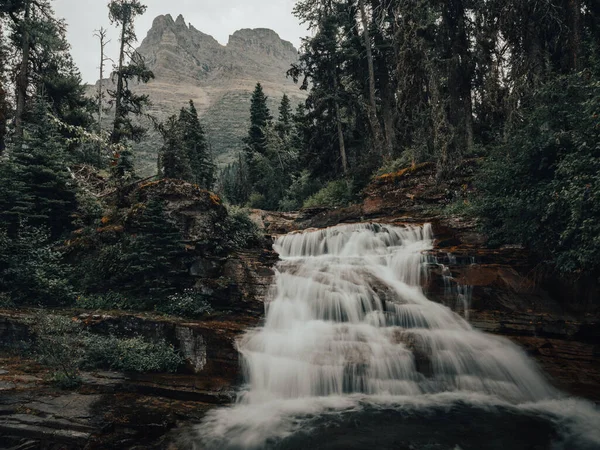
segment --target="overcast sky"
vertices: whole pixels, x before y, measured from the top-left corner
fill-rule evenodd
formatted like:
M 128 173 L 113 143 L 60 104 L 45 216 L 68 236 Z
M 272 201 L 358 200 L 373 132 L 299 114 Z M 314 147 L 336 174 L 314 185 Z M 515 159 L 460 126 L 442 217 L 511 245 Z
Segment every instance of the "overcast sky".
M 270 28 L 276 31 L 282 38 L 291 42 L 298 48 L 301 36 L 308 34 L 305 29 L 291 13 L 296 0 L 141 0 L 148 8 L 146 14 L 136 21 L 136 32 L 141 43 L 156 16 L 163 14 L 171 14 L 174 20 L 180 14 L 197 29 L 212 36 L 223 44 L 227 43 L 229 35 L 240 28 Z M 68 24 L 68 39 L 72 47 L 72 54 L 85 82 L 93 83 L 98 79 L 99 53 L 99 43 L 93 32 L 102 26 L 108 29 L 111 40 L 108 51 L 110 57 L 117 58 L 118 36 L 116 28 L 110 25 L 108 18 L 107 0 L 54 0 L 54 8 L 57 16 L 65 18 Z

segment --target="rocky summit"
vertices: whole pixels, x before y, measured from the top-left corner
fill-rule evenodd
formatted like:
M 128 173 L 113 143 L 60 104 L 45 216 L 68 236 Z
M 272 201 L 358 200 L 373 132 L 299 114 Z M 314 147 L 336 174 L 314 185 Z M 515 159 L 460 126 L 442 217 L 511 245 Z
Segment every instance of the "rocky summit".
M 307 96 L 286 74 L 292 63 L 298 60 L 298 52 L 291 43 L 283 40 L 271 29 L 244 29 L 234 32 L 225 46 L 212 37 L 198 30 L 180 15 L 175 20 L 169 14 L 156 17 L 151 28 L 137 50 L 145 57 L 148 66 L 155 73 L 156 79 L 135 89 L 139 93 L 148 94 L 152 102 L 150 113 L 163 120 L 186 105 L 190 99 L 194 101 L 206 128 L 217 163 L 225 164 L 233 160 L 242 146 L 242 140 L 247 130 L 251 94 L 257 82 L 261 83 L 269 99 L 269 104 L 274 116 L 284 92 L 296 105 Z M 148 138 L 137 149 L 139 169 L 143 174 L 152 175 L 156 169 L 156 156 L 161 143 L 157 133 L 150 132 Z

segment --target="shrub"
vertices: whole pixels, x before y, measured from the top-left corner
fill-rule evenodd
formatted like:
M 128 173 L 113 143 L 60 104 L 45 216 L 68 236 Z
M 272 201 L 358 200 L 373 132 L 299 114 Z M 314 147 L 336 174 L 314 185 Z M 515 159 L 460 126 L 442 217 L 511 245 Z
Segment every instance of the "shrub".
M 211 304 L 207 301 L 206 296 L 199 292 L 189 288 L 182 293 L 169 296 L 166 301 L 159 304 L 156 309 L 160 312 L 171 315 L 189 318 L 201 318 L 212 311 Z
M 256 192 L 253 192 L 250 196 L 248 201 L 248 205 L 250 208 L 261 209 L 266 209 L 267 207 L 267 202 L 264 195 L 260 194 Z
M 132 308 L 132 302 L 122 295 L 122 294 L 111 291 L 103 294 L 94 294 L 79 296 L 76 301 L 76 307 L 83 309 L 96 310 L 127 310 Z
M 89 369 L 101 368 L 119 371 L 143 373 L 154 372 L 175 372 L 183 362 L 183 358 L 178 354 L 172 346 L 165 341 L 149 342 L 140 337 L 124 339 L 113 336 L 107 336 L 87 335 L 85 341 L 86 351 L 82 366 Z
M 293 178 L 293 182 L 287 190 L 284 199 L 280 201 L 279 209 L 283 211 L 293 211 L 301 208 L 306 199 L 318 192 L 322 186 L 320 182 L 312 178 L 309 171 L 305 170 Z
M 337 180 L 329 183 L 322 189 L 305 201 L 304 206 L 305 208 L 316 207 L 340 207 L 347 206 L 353 200 L 352 189 L 352 183 L 345 180 Z
M 226 236 L 228 246 L 235 249 L 247 248 L 253 245 L 257 245 L 262 241 L 263 237 L 257 224 L 249 217 L 249 210 L 235 206 L 230 206 L 228 209 L 228 216 L 223 226 L 224 237 Z
M 32 328 L 34 335 L 34 350 L 39 362 L 50 367 L 53 371 L 52 378 L 60 387 L 67 388 L 75 387 L 80 383 L 79 370 L 85 351 L 83 343 L 85 332 L 80 323 L 74 321 L 67 317 L 39 313 L 35 316 Z

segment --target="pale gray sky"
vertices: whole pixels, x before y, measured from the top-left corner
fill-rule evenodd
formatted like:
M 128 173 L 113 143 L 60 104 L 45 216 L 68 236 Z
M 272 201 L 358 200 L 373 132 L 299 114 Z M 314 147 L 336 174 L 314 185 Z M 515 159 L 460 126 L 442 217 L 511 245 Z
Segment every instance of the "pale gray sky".
M 212 36 L 223 44 L 227 43 L 229 35 L 240 28 L 270 28 L 276 31 L 282 38 L 291 42 L 298 48 L 300 41 L 300 37 L 308 34 L 304 26 L 291 14 L 296 0 L 141 0 L 148 8 L 146 14 L 136 21 L 136 30 L 139 40 L 143 40 L 155 17 L 162 14 L 171 14 L 174 19 L 180 14 L 197 29 Z M 72 54 L 76 63 L 80 69 L 85 82 L 93 83 L 98 79 L 99 53 L 98 39 L 93 36 L 95 30 L 102 26 L 109 29 L 109 35 L 112 41 L 108 48 L 109 56 L 117 59 L 118 34 L 115 27 L 110 25 L 108 18 L 107 0 L 55 0 L 53 4 L 57 16 L 65 18 L 68 24 L 68 39 L 72 47 Z

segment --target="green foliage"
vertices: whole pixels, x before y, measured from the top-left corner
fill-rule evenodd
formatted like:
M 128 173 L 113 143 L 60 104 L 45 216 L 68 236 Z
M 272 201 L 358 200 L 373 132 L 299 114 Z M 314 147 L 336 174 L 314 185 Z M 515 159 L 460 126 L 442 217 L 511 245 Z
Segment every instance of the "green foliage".
M 165 215 L 163 202 L 152 198 L 144 207 L 139 217 L 134 218 L 132 231 L 136 234 L 131 240 L 126 251 L 125 275 L 128 280 L 124 280 L 127 291 L 155 298 L 160 298 L 174 291 L 174 281 L 181 272 L 173 263 L 175 259 L 183 254 L 183 247 L 182 238 L 178 229 Z
M 136 0 L 113 0 L 108 4 L 110 21 L 120 29 L 120 42 L 119 61 L 112 76 L 116 81 L 116 89 L 107 91 L 115 108 L 115 115 L 111 137 L 111 142 L 117 144 L 125 139 L 139 141 L 146 130 L 133 122 L 131 115 L 139 116 L 143 114 L 143 109 L 149 105 L 149 96 L 136 94 L 130 89 L 130 82 L 147 83 L 154 78 L 153 72 L 147 68 L 144 58 L 133 48 L 137 39 L 134 26 L 135 18 L 144 14 L 147 7 Z M 125 64 L 127 58 L 129 63 Z
M 42 312 L 36 315 L 32 324 L 32 329 L 35 339 L 34 350 L 40 363 L 49 366 L 53 371 L 52 379 L 61 387 L 68 388 L 76 387 L 80 383 L 79 368 L 83 360 L 85 349 L 83 344 L 85 333 L 80 323 L 74 321 L 67 317 L 46 314 Z
M 29 225 L 48 227 L 55 239 L 71 227 L 71 216 L 77 207 L 75 189 L 67 169 L 67 160 L 62 143 L 55 127 L 48 119 L 46 102 L 39 100 L 36 106 L 35 122 L 26 124 L 24 140 L 20 144 L 9 148 L 9 158 L 0 161 L 0 219 L 11 232 L 16 229 L 21 221 L 26 220 Z
M 77 297 L 75 305 L 78 308 L 89 310 L 101 310 L 105 311 L 116 310 L 130 310 L 134 305 L 125 297 L 122 294 L 110 291 L 102 294 L 91 294 L 81 295 Z
M 4 230 L 0 230 L 0 293 L 4 293 L 16 305 L 34 305 L 55 306 L 68 305 L 72 304 L 75 298 L 74 291 L 68 281 L 69 269 L 62 261 L 62 254 L 55 249 L 55 244 L 51 241 L 47 232 L 42 229 L 22 225 L 10 234 Z
M 171 116 L 166 123 L 161 128 L 164 143 L 159 155 L 159 166 L 161 175 L 166 178 L 189 180 L 192 176 L 192 172 L 189 157 L 184 146 L 182 136 L 182 123 L 178 120 L 176 116 Z
M 206 138 L 204 129 L 201 125 L 197 111 L 192 100 L 190 100 L 188 108 L 182 108 L 180 112 L 179 119 L 182 130 L 182 142 L 190 164 L 191 174 L 191 182 L 205 189 L 209 190 L 213 187 L 215 180 L 215 167 L 209 147 Z
M 170 315 L 188 318 L 197 319 L 203 318 L 213 310 L 206 296 L 200 292 L 192 289 L 186 289 L 183 293 L 179 293 L 168 296 L 166 300 L 158 304 L 156 308 L 159 312 Z
M 182 179 L 193 183 L 205 189 L 210 189 L 214 186 L 215 168 L 206 139 L 204 130 L 199 120 L 198 114 L 191 100 L 189 108 L 182 108 L 178 116 L 172 116 L 161 128 L 164 144 L 159 156 L 159 165 L 162 175 L 166 178 Z
M 341 207 L 348 206 L 353 199 L 352 188 L 352 183 L 345 180 L 337 180 L 329 183 L 321 190 L 306 200 L 303 205 L 305 208 L 320 207 Z
M 63 388 L 71 388 L 80 384 L 80 369 L 107 369 L 116 371 L 146 373 L 153 372 L 175 372 L 183 364 L 183 359 L 170 344 L 163 340 L 152 342 L 139 337 L 127 338 L 120 338 L 113 335 L 103 336 L 93 334 L 86 330 L 81 322 L 68 317 L 48 314 L 40 311 L 35 317 L 31 324 L 34 335 L 34 351 L 40 363 L 49 366 L 54 372 L 51 378 Z
M 217 188 L 217 192 L 231 204 L 238 205 L 244 204 L 249 200 L 251 187 L 248 176 L 248 167 L 246 163 L 246 159 L 239 153 L 237 162 L 229 165 L 222 169 L 220 173 Z
M 249 213 L 247 209 L 242 208 L 235 206 L 228 207 L 228 216 L 223 228 L 224 235 L 227 236 L 228 246 L 235 249 L 240 249 L 247 248 L 253 245 L 258 245 L 264 238 L 255 222 L 249 217 Z
M 74 281 L 81 290 L 89 294 L 82 300 L 92 307 L 99 305 L 114 306 L 125 309 L 152 309 L 158 302 L 177 291 L 185 276 L 185 253 L 181 235 L 177 226 L 166 217 L 163 202 L 157 199 L 150 199 L 147 203 L 134 206 L 126 222 L 127 231 L 120 225 L 110 224 L 110 218 L 106 217 L 106 224 L 97 229 L 87 229 L 74 244 L 72 257 L 77 259 Z M 116 300 L 110 292 L 118 292 Z M 103 297 L 98 298 L 90 294 L 101 294 Z
M 183 358 L 177 353 L 173 347 L 165 341 L 151 342 L 140 337 L 128 338 L 119 338 L 115 336 L 102 336 L 87 334 L 84 340 L 85 354 L 81 364 L 84 368 L 91 369 L 100 368 L 125 372 L 147 373 L 156 372 L 176 372 L 183 362 Z
M 291 211 L 300 209 L 306 200 L 320 190 L 322 186 L 318 181 L 313 179 L 309 171 L 305 170 L 293 177 L 293 180 L 290 186 L 287 190 L 284 197 L 281 201 L 279 207 L 283 211 Z
M 269 210 L 278 210 L 295 173 L 298 169 L 298 148 L 299 140 L 294 126 L 290 100 L 287 96 L 283 96 L 279 110 L 279 119 L 274 125 L 267 105 L 267 99 L 259 82 L 256 87 L 252 100 L 250 114 L 251 123 L 245 143 L 245 157 L 236 164 L 228 167 L 222 172 L 221 177 L 220 187 L 224 195 L 232 204 L 246 204 L 254 208 Z
M 524 114 L 523 123 L 510 131 L 505 144 L 498 146 L 485 161 L 477 183 L 482 195 L 475 203 L 475 212 L 482 217 L 484 227 L 495 243 L 519 243 L 527 246 L 554 263 L 562 273 L 600 273 L 600 221 L 600 121 L 597 116 L 600 109 L 600 85 L 597 78 L 586 73 L 559 77 L 543 86 L 534 97 L 534 101 Z
M 292 132 L 293 122 L 292 124 L 293 117 L 291 103 L 289 97 L 284 93 L 279 108 L 279 114 L 275 129 L 282 140 L 286 139 Z

